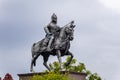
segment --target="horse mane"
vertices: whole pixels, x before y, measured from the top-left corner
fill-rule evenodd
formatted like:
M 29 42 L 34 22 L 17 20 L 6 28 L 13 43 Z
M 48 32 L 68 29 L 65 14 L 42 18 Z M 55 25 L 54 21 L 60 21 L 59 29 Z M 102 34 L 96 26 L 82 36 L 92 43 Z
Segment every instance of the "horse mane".
M 65 30 L 67 26 L 63 26 L 60 31 L 59 36 L 61 38 L 62 38 Z

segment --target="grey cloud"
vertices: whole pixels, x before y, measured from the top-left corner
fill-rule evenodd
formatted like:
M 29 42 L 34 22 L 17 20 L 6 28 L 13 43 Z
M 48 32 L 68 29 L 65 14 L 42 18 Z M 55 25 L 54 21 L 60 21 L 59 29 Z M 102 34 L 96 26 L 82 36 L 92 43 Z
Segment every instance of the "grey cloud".
M 71 49 L 70 50 L 74 55 L 77 60 L 85 63 L 88 69 L 92 70 L 94 72 L 98 72 L 103 78 L 111 80 L 118 80 L 119 76 L 118 76 L 120 71 L 118 67 L 120 67 L 119 58 L 120 43 L 119 40 L 120 40 L 119 35 L 120 34 L 119 29 L 119 24 L 120 14 L 117 13 L 107 8 L 106 8 L 96 0 L 63 0 L 59 1 L 53 0 L 50 1 L 46 0 L 34 0 L 36 1 L 30 0 L 14 0 L 8 1 L 6 0 L 0 7 L 0 39 L 0 63 L 4 64 L 0 67 L 0 71 L 2 71 L 1 75 L 3 75 L 8 71 L 13 74 L 15 78 L 17 78 L 16 74 L 19 73 L 29 72 L 29 67 L 30 63 L 31 55 L 30 49 L 33 43 L 43 38 L 44 38 L 45 33 L 44 32 L 43 27 L 49 23 L 51 14 L 54 12 L 58 15 L 58 23 L 61 27 L 62 26 L 66 24 L 70 21 L 75 20 L 76 27 L 75 30 L 75 38 L 71 45 Z M 42 57 L 39 57 L 38 61 L 37 62 L 37 67 L 34 69 L 37 71 L 46 69 L 44 67 L 39 64 L 42 64 Z M 53 56 L 49 61 L 49 62 L 53 61 Z M 14 68 L 13 70 L 14 65 L 18 65 Z M 55 57 L 54 57 L 55 60 L 57 58 Z M 14 58 L 11 57 L 14 56 Z

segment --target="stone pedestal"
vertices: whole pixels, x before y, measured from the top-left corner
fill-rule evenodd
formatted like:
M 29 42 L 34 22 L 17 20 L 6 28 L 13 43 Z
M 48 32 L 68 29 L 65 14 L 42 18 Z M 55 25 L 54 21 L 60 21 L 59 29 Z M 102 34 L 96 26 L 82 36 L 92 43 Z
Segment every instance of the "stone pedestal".
M 86 79 L 86 74 L 85 73 L 75 72 L 69 72 L 68 76 L 73 79 L 76 80 L 86 80 L 85 77 Z M 18 74 L 19 78 L 19 80 L 31 80 L 29 79 L 35 75 L 40 75 L 40 76 L 48 73 L 43 72 L 40 72 L 38 73 L 28 73 L 22 74 Z M 68 71 L 61 71 L 61 74 L 64 74 Z

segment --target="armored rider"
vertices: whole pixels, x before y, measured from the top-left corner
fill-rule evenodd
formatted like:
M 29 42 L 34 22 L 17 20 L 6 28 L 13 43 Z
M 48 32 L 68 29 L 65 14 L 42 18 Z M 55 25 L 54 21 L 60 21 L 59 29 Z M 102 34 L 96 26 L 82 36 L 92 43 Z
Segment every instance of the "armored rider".
M 55 33 L 60 31 L 60 27 L 57 25 L 57 17 L 55 13 L 53 13 L 53 15 L 51 17 L 51 22 L 46 26 L 44 28 L 46 35 L 45 39 L 43 43 L 43 45 L 47 47 L 46 49 L 47 51 L 51 51 L 51 45 L 53 41 L 55 36 L 53 35 L 57 34 Z

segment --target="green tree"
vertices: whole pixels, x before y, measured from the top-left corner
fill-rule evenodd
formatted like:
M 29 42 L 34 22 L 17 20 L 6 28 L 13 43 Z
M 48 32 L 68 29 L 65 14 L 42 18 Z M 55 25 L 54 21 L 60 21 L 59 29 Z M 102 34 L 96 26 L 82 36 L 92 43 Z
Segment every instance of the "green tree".
M 64 74 L 60 74 L 60 72 L 49 72 L 46 74 L 44 74 L 40 76 L 38 75 L 33 76 L 30 80 L 71 80 L 73 79 L 69 79 L 68 75 L 66 74 L 62 75 Z
M 69 66 L 66 66 L 66 62 L 68 62 L 70 58 L 71 57 L 67 57 L 65 62 L 62 63 L 63 70 L 68 71 L 80 72 L 88 74 L 87 75 L 86 80 L 102 80 L 100 76 L 96 73 L 93 73 L 89 70 L 87 70 L 84 63 L 77 62 L 77 60 L 76 59 L 72 59 L 72 60 Z M 64 74 L 66 75 L 60 74 L 59 70 L 60 71 L 59 65 L 60 66 L 58 61 L 56 61 L 54 62 L 49 64 L 51 71 L 52 72 L 47 71 L 45 71 L 49 73 L 47 74 L 45 74 L 41 76 L 37 75 L 35 75 L 35 76 L 30 79 L 32 80 L 73 80 L 75 79 L 70 79 L 67 74 L 68 73 Z
M 84 63 L 80 63 L 80 61 L 78 64 L 76 59 L 72 59 L 72 60 L 69 66 L 64 65 L 67 64 L 65 63 L 69 61 L 70 57 L 67 57 L 65 62 L 62 63 L 63 70 L 71 71 L 78 72 L 86 73 L 87 75 L 86 79 L 89 80 L 102 80 L 100 76 L 96 73 L 93 73 L 89 70 L 87 70 Z M 55 61 L 55 62 L 49 64 L 50 67 L 52 71 L 56 72 L 59 71 L 59 62 Z

